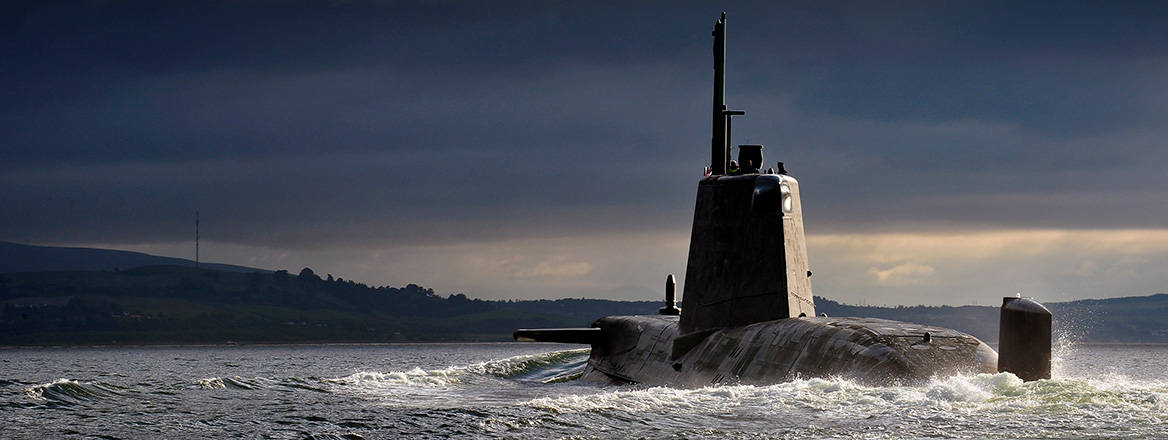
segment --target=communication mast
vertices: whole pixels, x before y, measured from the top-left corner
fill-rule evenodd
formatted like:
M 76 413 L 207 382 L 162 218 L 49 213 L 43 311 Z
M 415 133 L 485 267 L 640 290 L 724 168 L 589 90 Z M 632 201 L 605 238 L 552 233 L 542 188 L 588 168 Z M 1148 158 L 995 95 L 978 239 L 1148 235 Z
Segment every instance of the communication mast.
M 200 224 L 199 216 L 199 212 L 200 211 L 196 210 L 195 223 L 195 264 L 197 269 L 199 266 L 199 222 Z

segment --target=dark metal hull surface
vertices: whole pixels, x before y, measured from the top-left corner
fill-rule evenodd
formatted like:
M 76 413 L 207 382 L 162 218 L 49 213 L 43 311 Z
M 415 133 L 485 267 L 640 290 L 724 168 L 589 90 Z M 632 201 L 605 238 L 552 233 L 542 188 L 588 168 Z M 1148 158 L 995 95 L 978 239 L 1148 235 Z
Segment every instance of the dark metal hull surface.
M 584 380 L 682 387 L 700 387 L 719 384 L 774 384 L 799 378 L 842 377 L 876 385 L 920 382 L 932 377 L 966 373 L 992 373 L 997 371 L 997 353 L 975 337 L 949 329 L 874 318 L 787 318 L 714 331 L 696 341 L 678 340 L 678 318 L 674 316 L 612 316 L 599 319 L 594 325 L 602 330 L 604 338 L 593 346 L 588 366 L 584 375 Z

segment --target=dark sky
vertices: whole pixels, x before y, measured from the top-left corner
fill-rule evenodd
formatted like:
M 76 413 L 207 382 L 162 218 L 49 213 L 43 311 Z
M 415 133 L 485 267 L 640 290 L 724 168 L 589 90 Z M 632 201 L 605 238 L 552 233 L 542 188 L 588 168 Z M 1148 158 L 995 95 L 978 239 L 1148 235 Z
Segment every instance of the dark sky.
M 802 184 L 816 295 L 872 303 L 993 303 L 1000 294 L 1022 293 L 1054 299 L 1132 295 L 1168 291 L 1168 276 L 1156 269 L 1168 261 L 1168 149 L 1168 4 L 1156 2 L 837 2 L 761 3 L 428 2 L 90 2 L 7 4 L 0 12 L 0 94 L 0 241 L 115 247 L 190 257 L 193 210 L 202 214 L 206 259 L 294 270 L 304 266 L 375 284 L 412 282 L 486 298 L 589 296 L 656 299 L 666 272 L 682 273 L 696 183 L 708 158 L 712 23 L 723 9 L 729 14 L 729 104 L 748 113 L 733 126 L 737 143 L 765 143 L 768 161 L 783 160 Z

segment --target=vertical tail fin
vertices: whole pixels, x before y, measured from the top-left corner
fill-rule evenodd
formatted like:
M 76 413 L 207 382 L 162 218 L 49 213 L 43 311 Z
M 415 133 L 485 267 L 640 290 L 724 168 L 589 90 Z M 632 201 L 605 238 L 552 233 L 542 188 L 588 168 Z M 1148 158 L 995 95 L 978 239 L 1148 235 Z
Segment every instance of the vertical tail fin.
M 1043 305 L 1033 300 L 1013 297 L 1004 297 L 1000 313 L 998 372 L 1011 372 L 1025 381 L 1051 378 L 1052 314 Z

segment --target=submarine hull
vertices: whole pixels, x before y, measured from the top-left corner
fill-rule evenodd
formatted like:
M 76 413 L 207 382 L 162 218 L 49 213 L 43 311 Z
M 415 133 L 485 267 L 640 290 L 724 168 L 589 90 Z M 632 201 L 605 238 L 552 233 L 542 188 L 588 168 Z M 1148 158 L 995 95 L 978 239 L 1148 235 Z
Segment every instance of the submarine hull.
M 772 384 L 800 378 L 825 377 L 843 377 L 874 385 L 919 383 L 930 378 L 966 373 L 997 373 L 997 353 L 975 337 L 949 329 L 875 318 L 839 318 L 811 317 L 780 319 L 709 332 L 697 342 L 678 337 L 678 318 L 674 316 L 611 316 L 599 319 L 594 325 L 604 334 L 593 346 L 583 380 L 614 383 L 634 383 L 692 388 L 721 384 Z

